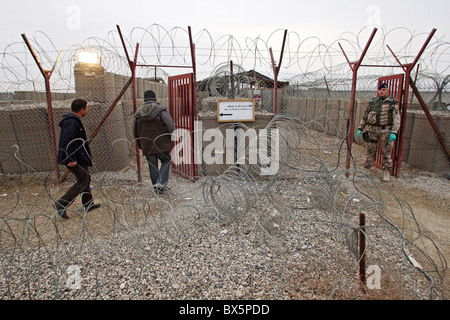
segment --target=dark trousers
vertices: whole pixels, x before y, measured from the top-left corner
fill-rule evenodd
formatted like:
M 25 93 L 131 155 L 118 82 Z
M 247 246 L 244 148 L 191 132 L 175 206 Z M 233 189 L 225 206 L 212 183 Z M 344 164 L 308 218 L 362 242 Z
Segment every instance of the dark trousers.
M 92 196 L 90 186 L 91 177 L 89 173 L 88 167 L 82 167 L 78 166 L 72 167 L 67 167 L 74 175 L 76 177 L 76 181 L 58 201 L 56 204 L 58 210 L 62 210 L 70 205 L 77 196 L 81 194 L 81 200 L 84 207 L 88 207 L 92 202 Z
M 171 159 L 170 151 L 166 153 L 151 155 L 146 156 L 148 165 L 149 166 L 150 176 L 153 185 L 160 184 L 167 186 L 169 178 Z M 158 166 L 158 158 L 161 162 L 161 167 Z

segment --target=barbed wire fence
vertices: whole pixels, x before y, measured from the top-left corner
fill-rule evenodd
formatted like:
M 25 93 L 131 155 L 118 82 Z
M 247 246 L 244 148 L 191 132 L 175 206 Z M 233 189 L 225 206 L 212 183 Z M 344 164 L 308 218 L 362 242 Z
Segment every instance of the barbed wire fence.
M 51 204 L 71 181 L 56 185 L 50 158 L 45 99 L 39 93 L 45 91 L 41 75 L 22 42 L 7 46 L 2 56 L 2 128 L 8 128 L 12 135 L 2 135 L 1 143 L 0 296 L 4 299 L 218 299 L 329 299 L 368 298 L 417 299 L 442 298 L 446 261 L 438 247 L 417 220 L 411 207 L 355 166 L 348 170 L 343 169 L 342 158 L 346 152 L 345 135 L 347 116 L 343 110 L 336 111 L 339 121 L 335 122 L 281 113 L 266 126 L 280 131 L 279 171 L 273 176 L 260 176 L 260 167 L 253 165 L 232 166 L 222 174 L 208 175 L 201 170 L 198 182 L 192 183 L 175 176 L 170 177 L 177 187 L 164 197 L 155 195 L 147 177 L 141 184 L 136 181 L 135 151 L 131 128 L 133 109 L 129 88 L 91 143 L 94 164 L 93 173 L 94 196 L 102 200 L 101 212 L 87 215 L 76 202 L 71 208 L 69 222 L 58 220 Z M 90 38 L 80 45 L 64 51 L 52 77 L 53 106 L 56 119 L 69 110 L 72 99 L 78 97 L 88 99 L 90 107 L 85 123 L 88 133 L 93 131 L 131 76 L 116 32 L 111 31 L 104 39 Z M 231 34 L 214 40 L 206 29 L 195 35 L 198 70 L 197 78 L 207 90 L 198 90 L 201 112 L 207 112 L 219 97 L 251 97 L 256 70 L 261 77 L 257 79 L 263 92 L 262 110 L 271 111 L 269 82 L 272 68 L 267 49 L 280 46 L 278 30 L 266 40 L 246 38 L 243 46 Z M 287 111 L 289 98 L 342 98 L 351 89 L 351 75 L 334 45 L 323 45 L 318 38 L 302 38 L 291 31 L 279 80 L 289 83 L 280 99 L 281 110 Z M 135 43 L 141 43 L 140 60 L 145 64 L 187 64 L 190 60 L 186 30 L 177 27 L 168 31 L 158 24 L 145 29 L 134 28 L 126 39 L 131 52 Z M 438 110 L 449 104 L 445 59 L 449 43 L 437 38 L 420 63 L 417 84 L 423 92 L 430 91 L 429 105 Z M 137 95 L 140 104 L 145 90 L 154 89 L 160 102 L 167 98 L 167 72 L 160 68 L 138 68 Z M 373 268 L 371 290 L 362 290 L 358 275 L 358 215 L 361 211 L 366 213 L 366 263 Z M 52 66 L 60 52 L 46 35 L 38 32 L 31 41 L 43 66 Z M 358 82 L 359 99 L 370 97 L 378 74 L 362 74 Z M 374 62 L 388 59 L 382 45 L 401 30 L 384 31 L 371 58 Z M 407 59 L 423 35 L 411 33 L 397 49 Z M 101 63 L 89 68 L 77 59 L 80 51 L 96 52 Z M 353 46 L 356 56 L 366 29 L 357 34 L 345 34 L 345 42 Z M 234 61 L 234 84 L 229 79 L 230 61 Z

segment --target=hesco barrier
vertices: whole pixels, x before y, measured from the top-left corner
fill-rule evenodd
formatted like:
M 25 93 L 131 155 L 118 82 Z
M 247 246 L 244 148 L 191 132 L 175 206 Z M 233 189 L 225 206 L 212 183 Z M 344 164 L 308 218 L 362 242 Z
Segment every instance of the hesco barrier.
M 0 109 L 0 125 L 2 132 L 0 142 L 0 151 L 1 169 L 3 173 L 15 173 L 35 171 L 52 171 L 54 167 L 52 159 L 52 152 L 49 134 L 46 109 L 42 106 L 37 106 L 29 108 L 18 109 L 7 109 L 9 108 Z M 25 162 L 27 166 L 23 165 L 14 159 L 14 153 L 20 160 Z
M 29 92 L 17 92 L 17 98 L 25 100 L 13 100 L 0 109 L 0 124 L 2 131 L 0 142 L 0 169 L 2 173 L 42 172 L 53 171 L 46 102 Z M 135 155 L 132 131 L 132 121 L 134 113 L 131 90 L 128 89 L 92 142 L 91 148 L 96 171 L 118 171 L 135 159 Z M 108 73 L 103 70 L 88 70 L 79 67 L 76 71 L 76 93 L 55 94 L 54 97 L 70 99 L 54 101 L 54 114 L 56 134 L 59 140 L 59 128 L 57 124 L 62 114 L 70 111 L 70 103 L 74 97 L 84 98 L 88 100 L 90 106 L 88 116 L 83 119 L 88 133 L 92 132 L 101 120 L 115 98 L 130 77 Z M 312 122 L 310 128 L 341 138 L 345 136 L 349 115 L 350 99 L 332 98 L 311 98 L 284 96 L 280 95 L 280 111 L 298 117 L 301 121 Z M 450 170 L 449 162 L 431 127 L 429 122 L 421 110 L 413 110 L 409 108 L 407 116 L 403 154 L 403 162 L 413 167 L 432 172 L 446 172 Z M 143 92 L 150 89 L 155 91 L 159 101 L 164 105 L 168 105 L 167 85 L 140 78 L 137 78 L 137 108 L 143 104 Z M 440 132 L 447 138 L 450 133 L 450 116 L 443 110 L 432 114 Z M 367 101 L 356 100 L 355 123 L 358 123 L 367 105 Z M 354 134 L 354 142 L 361 145 L 365 143 L 356 138 L 357 125 Z M 14 153 L 24 164 L 14 160 Z M 36 99 L 35 101 L 24 99 Z
M 2 173 L 13 174 L 27 172 L 45 172 L 53 170 L 51 146 L 49 136 L 46 106 L 46 102 L 22 103 L 16 103 L 0 108 L 0 126 L 2 130 L 0 141 L 0 169 Z M 119 102 L 100 131 L 92 141 L 91 148 L 96 171 L 116 171 L 123 168 L 135 159 L 132 129 L 132 122 L 134 113 L 132 101 L 127 100 Z M 409 110 L 407 116 L 405 131 L 405 139 L 403 147 L 403 162 L 412 167 L 432 172 L 448 172 L 450 168 L 449 162 L 438 141 L 425 115 L 419 110 Z M 297 117 L 304 122 L 311 121 L 311 128 L 342 139 L 345 135 L 349 109 L 350 99 L 303 98 L 289 97 L 284 99 L 281 111 Z M 88 135 L 94 130 L 110 105 L 109 103 L 89 102 L 89 112 L 87 117 L 83 119 Z M 447 138 L 450 134 L 450 116 L 443 111 L 433 115 L 441 134 Z M 57 124 L 63 113 L 70 111 L 70 104 L 72 100 L 54 102 L 54 114 L 57 139 L 59 139 L 59 128 Z M 357 100 L 355 120 L 358 124 L 368 101 Z M 354 133 L 355 143 L 362 145 L 365 143 L 356 138 L 356 128 Z M 167 105 L 167 98 L 159 99 L 161 103 Z M 211 127 L 207 119 L 203 117 L 206 127 Z M 143 104 L 143 100 L 139 99 L 137 103 L 138 107 Z M 14 160 L 14 153 L 23 163 Z
M 49 133 L 49 129 L 45 102 L 39 103 L 13 104 L 0 109 L 0 124 L 2 131 L 0 142 L 0 169 L 2 173 L 13 174 L 28 172 L 46 172 L 54 169 Z M 133 110 L 133 103 L 129 101 L 121 101 L 112 112 L 98 133 L 90 143 L 94 165 L 94 170 L 99 172 L 106 171 L 116 171 L 125 168 L 135 156 L 132 130 Z M 110 105 L 106 103 L 88 102 L 88 115 L 82 120 L 86 129 L 89 138 L 106 112 Z M 53 108 L 57 141 L 59 141 L 60 128 L 57 124 L 62 115 L 70 111 L 71 100 L 57 102 Z M 138 100 L 138 106 L 142 105 L 143 100 Z M 61 166 L 61 173 L 66 169 Z M 20 161 L 15 160 L 16 156 Z
M 28 172 L 46 172 L 54 170 L 54 165 L 49 130 L 46 101 L 34 92 L 16 92 L 16 99 L 6 102 L 0 110 L 0 125 L 2 129 L 0 140 L 0 172 L 7 174 L 14 174 Z M 70 112 L 70 106 L 73 98 L 82 98 L 88 101 L 88 115 L 83 120 L 89 139 L 130 77 L 108 73 L 101 66 L 87 68 L 78 64 L 75 68 L 75 75 L 76 93 L 60 94 L 52 94 L 52 97 L 67 99 L 53 101 L 53 114 L 57 143 L 58 143 L 60 129 L 57 125 L 63 113 Z M 132 126 L 134 111 L 131 89 L 128 89 L 90 143 L 94 165 L 95 172 L 110 171 L 116 171 L 122 169 L 135 159 L 135 146 L 133 141 Z M 137 102 L 138 109 L 143 103 L 143 92 L 150 89 L 155 91 L 158 99 L 163 105 L 167 105 L 167 85 L 138 77 Z M 61 173 L 66 169 L 61 167 Z
M 6 108 L 0 111 L 0 124 L 3 128 L 0 143 L 0 156 L 3 173 L 43 172 L 52 171 L 54 167 L 51 146 L 49 139 L 49 129 L 46 110 L 42 105 L 27 104 L 29 105 L 17 105 L 13 108 Z M 122 107 L 117 107 L 112 113 L 96 137 L 90 143 L 96 171 L 115 171 L 127 166 L 129 159 L 128 143 L 124 140 L 126 136 L 126 130 L 124 114 Z M 92 102 L 89 106 L 88 116 L 83 119 L 88 136 L 95 128 L 108 106 L 104 104 Z M 53 109 L 56 124 L 55 128 L 58 142 L 60 129 L 57 124 L 62 115 L 70 111 L 70 101 L 66 101 Z M 14 152 L 21 163 L 13 158 Z
M 405 130 L 404 153 L 404 161 L 412 167 L 418 168 L 433 172 L 450 172 L 450 165 L 448 159 L 436 137 L 425 114 L 421 112 L 408 112 Z M 433 117 L 439 130 L 444 137 L 449 137 L 450 133 L 450 115 L 437 115 Z M 446 142 L 449 146 L 448 138 Z

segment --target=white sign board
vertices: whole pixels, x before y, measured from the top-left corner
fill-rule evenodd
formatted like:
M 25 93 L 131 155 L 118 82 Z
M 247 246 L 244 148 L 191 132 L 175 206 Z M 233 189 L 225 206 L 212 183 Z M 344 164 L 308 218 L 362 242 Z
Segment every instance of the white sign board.
M 217 122 L 236 122 L 255 121 L 255 103 L 254 99 L 243 99 L 239 100 L 217 100 Z
M 253 99 L 256 101 L 261 101 L 262 99 L 261 95 L 261 91 L 259 89 L 255 89 L 254 91 L 253 89 Z

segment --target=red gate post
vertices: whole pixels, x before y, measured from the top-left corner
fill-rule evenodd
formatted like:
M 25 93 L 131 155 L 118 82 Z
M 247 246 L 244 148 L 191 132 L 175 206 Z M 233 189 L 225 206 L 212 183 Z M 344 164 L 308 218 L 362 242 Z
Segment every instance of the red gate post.
M 351 63 L 348 58 L 343 49 L 340 43 L 338 43 L 353 73 L 352 80 L 351 100 L 350 113 L 350 126 L 349 131 L 347 135 L 347 149 L 346 170 L 350 169 L 351 151 L 353 139 L 354 123 L 355 112 L 356 96 L 356 92 L 357 72 L 368 49 L 375 35 L 377 28 L 374 28 L 370 37 L 358 61 Z M 347 171 L 345 175 L 348 179 L 350 173 Z
M 407 98 L 409 94 L 409 85 L 413 89 L 413 93 L 415 94 L 418 99 L 420 104 L 438 139 L 438 140 L 446 153 L 449 160 L 450 158 L 449 151 L 444 139 L 438 129 L 436 124 L 430 114 L 427 107 L 420 94 L 414 82 L 411 77 L 411 73 L 414 67 L 417 63 L 420 57 L 436 31 L 436 29 L 432 29 L 432 30 L 419 52 L 415 59 L 412 63 L 403 65 L 388 45 L 387 47 L 396 60 L 398 64 L 402 67 L 406 75 L 404 98 L 401 119 L 401 123 L 404 124 L 406 119 L 407 107 Z M 395 175 L 398 176 L 398 174 L 402 159 L 404 134 L 404 125 L 400 127 L 399 143 L 398 150 L 396 162 Z
M 277 67 L 273 56 L 272 48 L 269 48 L 270 55 L 274 74 L 274 86 L 273 101 L 274 99 L 273 106 L 273 114 L 276 115 L 277 113 L 277 99 L 278 93 L 277 95 L 278 83 L 278 77 L 283 57 L 284 49 L 286 40 L 287 32 L 287 28 L 284 32 L 283 40 L 282 45 L 280 56 L 280 60 L 278 65 Z
M 170 113 L 173 118 L 183 114 L 183 110 L 189 112 L 192 117 L 187 120 L 185 119 L 180 123 L 185 124 L 188 122 L 192 123 L 192 129 L 194 126 L 194 122 L 197 118 L 196 107 L 196 76 L 195 53 L 195 45 L 192 40 L 191 28 L 188 27 L 191 54 L 192 66 L 178 65 L 180 66 L 168 65 L 157 65 L 137 64 L 137 59 L 139 44 L 137 44 L 134 61 L 130 60 L 122 34 L 119 26 L 116 25 L 123 45 L 132 74 L 133 99 L 134 109 L 135 113 L 137 110 L 136 86 L 135 77 L 135 73 L 136 67 L 160 67 L 187 68 L 193 68 L 193 73 L 189 75 L 191 79 L 187 82 L 177 82 L 181 87 L 176 87 L 174 92 L 182 94 L 182 92 L 188 93 L 184 90 L 189 90 L 190 97 L 187 102 L 188 109 L 179 110 L 174 108 Z M 197 179 L 197 165 L 193 163 L 193 167 L 189 174 L 183 176 L 191 180 Z M 139 148 L 136 145 L 136 155 L 138 171 L 138 181 L 141 181 L 140 158 Z M 171 103 L 170 98 L 173 92 L 169 84 L 169 107 Z M 189 83 L 193 86 L 188 89 L 182 87 Z M 191 133 L 192 140 L 194 136 L 194 130 Z M 192 159 L 194 159 L 194 151 L 192 151 Z
M 56 65 L 61 57 L 62 51 L 60 53 L 58 57 L 53 66 L 52 71 L 44 70 L 25 34 L 21 35 L 40 70 L 43 76 L 45 81 L 45 85 L 46 93 L 48 122 L 49 126 L 50 136 L 51 143 L 55 169 L 57 180 L 59 180 L 60 176 L 59 166 L 57 162 L 57 152 L 56 137 L 54 119 L 53 115 L 52 102 L 51 94 L 50 81 L 51 76 L 55 69 Z
M 189 26 L 188 25 L 188 30 L 190 45 L 191 54 L 191 58 L 193 73 L 194 92 L 194 99 L 195 97 L 194 104 L 194 108 L 196 105 L 196 65 L 195 48 L 195 44 L 193 43 L 191 27 Z
M 197 103 L 197 97 L 196 74 L 196 65 L 195 44 L 193 41 L 192 35 L 192 31 L 190 26 L 188 26 L 188 30 L 190 46 L 191 53 L 192 73 L 192 79 L 193 85 L 191 89 L 192 91 L 191 97 L 192 99 L 191 103 L 192 107 L 192 120 L 193 124 L 192 126 L 194 129 L 191 133 L 191 138 L 194 143 L 194 148 L 192 156 L 193 160 L 197 158 L 196 152 L 200 152 L 197 150 L 195 150 L 196 145 L 195 144 L 195 138 L 198 134 L 195 132 L 195 122 L 198 118 L 196 105 Z M 193 171 L 193 178 L 198 180 L 198 165 L 194 160 Z M 197 147 L 201 146 L 202 141 L 197 141 Z
M 117 24 L 116 26 L 118 30 L 121 41 L 130 67 L 132 75 L 131 76 L 133 107 L 134 113 L 136 113 L 137 109 L 137 99 L 136 80 L 135 76 L 137 63 L 137 59 L 139 48 L 139 43 L 137 43 L 135 52 L 135 56 L 133 61 L 131 61 L 127 51 L 125 43 L 119 26 Z M 137 170 L 138 178 L 138 182 L 142 182 L 142 177 L 140 161 L 140 151 L 137 145 L 135 146 L 136 158 Z

